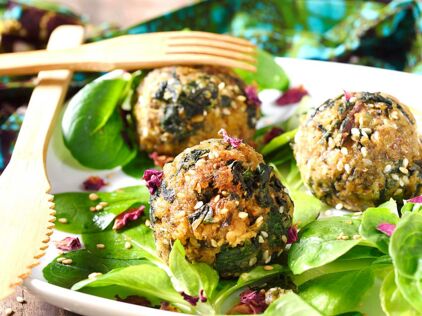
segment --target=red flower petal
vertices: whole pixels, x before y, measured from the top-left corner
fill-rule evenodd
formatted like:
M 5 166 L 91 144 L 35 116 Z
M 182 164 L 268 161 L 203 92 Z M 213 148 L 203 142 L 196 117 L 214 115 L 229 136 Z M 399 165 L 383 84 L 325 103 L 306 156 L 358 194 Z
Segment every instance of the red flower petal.
M 239 147 L 242 142 L 242 139 L 237 138 L 229 136 L 226 131 L 225 129 L 219 129 L 221 130 L 217 133 L 222 136 L 223 136 L 224 141 L 228 143 L 234 148 L 235 148 Z
M 420 196 L 419 196 L 409 199 L 408 202 L 415 203 L 415 204 L 422 203 L 422 195 Z
M 256 87 L 252 85 L 247 85 L 244 90 L 248 101 L 258 107 L 260 106 L 262 102 L 261 101 L 258 96 L 258 93 Z
M 347 102 L 348 101 L 349 101 L 352 96 L 351 92 L 344 90 L 343 89 L 344 93 L 344 96 Z
M 271 140 L 280 135 L 284 133 L 284 130 L 280 128 L 276 127 L 274 127 L 266 133 L 264 137 L 263 142 L 265 144 L 269 143 Z
M 67 237 L 60 241 L 57 241 L 56 244 L 57 249 L 65 251 L 71 251 L 80 249 L 82 246 L 80 241 L 78 237 Z
M 153 194 L 157 191 L 161 184 L 163 176 L 163 171 L 161 171 L 153 169 L 146 169 L 144 173 L 143 178 L 145 181 L 150 193 Z
M 188 293 L 182 292 L 180 292 L 180 293 L 185 301 L 189 302 L 192 306 L 196 306 L 197 302 L 199 301 L 199 297 L 192 296 L 187 294 Z
M 294 226 L 292 226 L 288 229 L 287 244 L 291 244 L 296 242 L 298 239 L 298 235 L 297 228 Z
M 265 293 L 257 290 L 246 289 L 248 290 L 246 290 L 240 294 L 240 303 L 248 305 L 254 314 L 259 314 L 263 312 L 264 312 L 268 305 L 266 304 L 265 299 Z
M 97 191 L 107 184 L 101 177 L 95 176 L 90 176 L 88 179 L 83 182 L 83 186 L 84 190 L 91 191 Z
M 382 223 L 377 226 L 377 230 L 387 235 L 387 236 L 391 236 L 393 233 L 396 227 L 396 225 L 394 224 L 386 223 Z
M 141 217 L 144 212 L 145 206 L 144 207 L 143 205 L 138 208 L 131 208 L 120 214 L 116 217 L 114 222 L 113 229 L 118 230 L 124 228 L 130 221 L 134 221 Z
M 276 100 L 276 104 L 282 106 L 296 103 L 300 102 L 303 97 L 309 94 L 307 90 L 302 85 L 298 87 L 294 87 L 289 89 L 285 92 Z

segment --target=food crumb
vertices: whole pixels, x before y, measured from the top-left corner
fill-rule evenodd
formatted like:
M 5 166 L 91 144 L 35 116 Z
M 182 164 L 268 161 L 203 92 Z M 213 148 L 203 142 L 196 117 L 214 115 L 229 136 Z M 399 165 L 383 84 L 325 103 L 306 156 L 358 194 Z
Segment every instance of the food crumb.
M 13 312 L 12 308 L 6 308 L 5 311 L 5 315 L 10 316 L 8 315 L 13 315 L 14 314 L 14 310 Z
M 335 207 L 338 211 L 339 210 L 343 209 L 343 204 L 342 203 L 338 203 Z
M 19 296 L 17 296 L 16 299 L 17 302 L 22 304 L 25 303 L 25 299 L 23 297 Z
M 245 219 L 249 216 L 247 212 L 239 212 L 238 216 L 240 217 L 238 218 Z
M 69 259 L 65 259 L 60 263 L 67 265 L 68 265 L 72 264 L 73 260 L 68 258 Z
M 132 248 L 132 244 L 128 241 L 127 242 L 126 241 L 124 245 L 125 249 L 131 249 Z
M 90 193 L 89 195 L 89 199 L 93 201 L 97 200 L 99 197 L 96 193 Z
M 104 249 L 105 247 L 105 245 L 100 243 L 98 244 L 96 244 L 96 248 L 100 249 Z
M 97 277 L 102 275 L 102 273 L 98 272 L 94 272 L 88 275 L 88 279 L 95 279 Z
M 56 261 L 60 263 L 67 258 L 61 257 L 57 258 Z
M 67 224 L 68 222 L 67 218 L 60 218 L 59 217 L 58 222 L 62 224 Z
M 265 267 L 264 265 L 264 270 L 269 271 L 273 270 L 274 269 L 273 266 L 267 265 Z

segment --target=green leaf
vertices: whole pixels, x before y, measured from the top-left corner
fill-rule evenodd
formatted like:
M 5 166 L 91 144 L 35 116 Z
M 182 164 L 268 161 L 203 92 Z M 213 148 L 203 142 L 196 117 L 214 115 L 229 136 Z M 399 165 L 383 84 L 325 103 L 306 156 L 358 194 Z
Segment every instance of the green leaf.
M 116 268 L 140 264 L 144 262 L 144 260 L 134 259 L 136 260 L 122 260 L 103 258 L 97 257 L 87 250 L 83 249 L 81 250 L 73 251 L 58 257 L 68 258 L 72 260 L 72 265 L 67 265 L 57 262 L 56 258 L 43 268 L 43 277 L 50 283 L 62 287 L 69 288 L 75 283 L 87 278 L 90 273 L 99 272 L 104 274 Z
M 297 128 L 293 130 L 289 131 L 282 134 L 274 138 L 260 150 L 261 154 L 265 156 L 274 151 L 282 147 L 291 142 L 294 138 L 297 132 Z
M 84 166 L 96 169 L 110 169 L 125 164 L 134 158 L 137 152 L 136 147 L 126 143 L 122 134 L 124 130 L 123 120 L 119 112 L 119 105 L 127 93 L 132 79 L 128 73 L 118 72 L 113 72 L 101 77 L 87 85 L 76 94 L 70 101 L 63 117 L 62 124 L 64 143 L 76 160 L 78 160 Z
M 396 285 L 394 275 L 394 271 L 391 271 L 385 278 L 382 285 L 380 294 L 381 302 L 382 307 L 384 312 L 389 316 L 416 316 L 420 315 L 406 300 Z
M 240 76 L 243 81 L 248 84 L 252 84 L 257 83 L 260 90 L 267 89 L 271 89 L 286 90 L 289 85 L 289 80 L 286 74 L 279 64 L 278 65 L 273 56 L 266 52 L 258 48 L 257 53 L 257 71 L 256 73 L 248 71 L 241 69 L 235 69 L 236 73 Z
M 304 301 L 301 297 L 296 294 L 292 292 L 284 295 L 272 303 L 267 309 L 263 315 L 266 316 L 305 316 L 303 315 L 310 316 L 320 316 L 324 315 L 320 313 L 310 305 Z
M 422 313 L 422 213 L 419 212 L 413 213 L 406 212 L 398 223 L 390 241 L 389 252 L 393 260 L 395 271 L 395 280 L 398 287 L 404 298 L 420 313 Z
M 124 288 L 125 294 L 136 295 L 147 298 L 154 303 L 158 303 L 162 300 L 172 303 L 186 311 L 190 311 L 190 308 L 180 295 L 174 288 L 170 279 L 166 272 L 156 266 L 148 264 L 139 265 L 115 269 L 105 274 L 94 279 L 89 279 L 78 282 L 71 288 L 74 290 L 90 293 L 90 290 L 97 288 L 96 295 L 110 297 L 110 290 L 115 295 L 120 295 Z
M 299 287 L 299 295 L 307 302 L 316 308 L 322 313 L 328 315 L 335 315 L 343 313 L 355 311 L 359 309 L 359 305 L 365 294 L 374 284 L 375 278 L 371 269 L 367 268 L 362 270 L 327 274 L 307 282 Z
M 124 173 L 130 176 L 138 179 L 142 178 L 143 175 L 146 169 L 151 169 L 156 168 L 153 161 L 148 155 L 146 152 L 138 152 L 136 156 L 132 160 L 122 167 L 122 169 Z
M 385 234 L 377 229 L 378 225 L 385 223 L 393 224 L 397 224 L 399 218 L 397 214 L 397 207 L 394 201 L 392 202 L 387 202 L 380 206 L 375 208 L 369 208 L 363 213 L 362 218 L 362 222 L 359 231 L 363 238 L 371 242 L 383 252 L 388 255 L 388 250 L 390 239 L 390 237 Z
M 144 225 L 136 225 L 120 231 L 108 230 L 96 233 L 83 234 L 83 242 L 86 248 L 95 255 L 102 258 L 111 258 L 124 260 L 133 259 L 146 258 L 152 262 L 162 267 L 164 264 L 156 252 L 154 235 L 151 229 Z M 125 248 L 125 242 L 130 242 L 132 246 L 129 250 Z M 98 243 L 106 246 L 102 249 L 97 247 Z
M 279 168 L 274 165 L 272 165 L 283 184 L 288 190 L 290 196 L 294 203 L 293 224 L 297 225 L 299 228 L 303 228 L 308 224 L 316 220 L 320 213 L 329 207 L 310 193 L 305 186 L 301 178 L 300 173 L 295 160 L 293 159 L 290 163 L 286 164 Z
M 333 261 L 344 254 L 359 243 L 359 240 L 353 238 L 358 232 L 360 220 L 347 216 L 336 216 L 338 217 L 323 218 L 308 225 L 299 232 L 299 241 L 293 244 L 289 252 L 288 263 L 290 268 L 294 274 L 299 274 L 303 272 L 323 265 Z M 341 236 L 347 236 L 347 240 L 341 239 Z
M 265 281 L 273 279 L 278 275 L 284 272 L 287 272 L 287 268 L 280 265 L 274 264 L 272 270 L 265 270 L 263 266 L 258 266 L 248 272 L 242 273 L 239 277 L 236 283 L 230 282 L 225 282 L 226 286 L 225 286 L 217 292 L 214 301 L 214 305 L 218 315 L 219 314 L 224 313 L 227 307 L 225 303 L 229 298 L 232 295 L 246 286 Z
M 375 264 L 377 264 L 377 260 L 383 256 L 383 253 L 376 248 L 361 246 L 358 245 L 349 250 L 349 251 L 334 261 L 313 269 L 308 270 L 298 275 L 292 277 L 293 282 L 298 286 L 299 286 L 308 281 L 319 277 L 323 275 L 340 272 L 352 271 L 361 270 Z M 391 261 L 389 264 L 391 265 Z
M 55 194 L 54 199 L 57 218 L 66 218 L 68 223 L 64 224 L 56 221 L 56 229 L 66 232 L 79 234 L 82 233 L 97 232 L 106 229 L 111 223 L 117 215 L 130 208 L 142 204 L 148 209 L 149 193 L 146 186 L 132 186 L 130 187 L 122 188 L 112 192 L 96 192 L 100 199 L 93 201 L 88 198 L 90 193 L 82 192 L 76 192 Z M 90 207 L 94 207 L 100 202 L 107 202 L 108 204 L 103 210 L 95 212 L 90 211 Z

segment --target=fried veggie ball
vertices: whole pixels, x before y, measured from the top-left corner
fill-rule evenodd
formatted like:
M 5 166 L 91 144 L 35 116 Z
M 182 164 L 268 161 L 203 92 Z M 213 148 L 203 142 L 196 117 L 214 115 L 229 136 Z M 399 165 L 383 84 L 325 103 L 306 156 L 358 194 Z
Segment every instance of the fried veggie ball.
M 226 69 L 211 67 L 189 67 L 176 66 L 157 69 L 150 72 L 145 78 L 138 89 L 139 98 L 134 110 L 141 149 L 145 151 L 174 156 L 186 148 L 197 144 L 203 140 L 216 137 L 218 131 L 222 128 L 226 129 L 229 134 L 244 139 L 248 142 L 252 139 L 259 113 L 259 100 L 251 87 L 246 86 L 235 74 Z
M 213 139 L 202 142 L 198 145 L 187 149 L 177 156 L 174 161 L 164 166 L 161 184 L 151 196 L 151 222 L 155 235 L 157 248 L 161 257 L 167 261 L 173 241 L 180 240 L 186 249 L 187 258 L 193 262 L 204 262 L 213 266 L 224 277 L 236 276 L 256 265 L 268 263 L 281 254 L 285 247 L 292 227 L 293 202 L 276 176 L 271 167 L 264 163 L 262 156 L 251 147 L 243 143 L 229 142 L 227 140 Z
M 400 201 L 422 193 L 422 146 L 418 136 L 415 118 L 407 107 L 392 96 L 382 93 L 357 92 L 353 93 L 348 92 L 333 99 L 328 100 L 313 111 L 300 127 L 295 139 L 294 152 L 303 179 L 316 196 L 330 205 L 355 211 L 362 211 L 369 207 L 376 206 L 392 198 Z

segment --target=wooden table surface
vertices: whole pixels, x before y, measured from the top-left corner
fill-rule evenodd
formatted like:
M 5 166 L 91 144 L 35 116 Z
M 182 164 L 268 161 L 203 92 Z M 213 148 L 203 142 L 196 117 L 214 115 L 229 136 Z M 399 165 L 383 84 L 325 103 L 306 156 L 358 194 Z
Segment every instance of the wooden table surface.
M 124 27 L 158 16 L 163 13 L 173 10 L 191 3 L 195 2 L 195 0 L 176 0 L 168 1 L 146 0 L 126 0 L 122 1 L 108 0 L 58 0 L 54 2 L 64 3 L 77 13 L 81 13 L 89 19 L 92 23 L 111 22 Z M 33 295 L 23 287 L 18 287 L 15 294 L 4 300 L 0 301 L 0 316 L 6 315 L 5 313 L 6 309 L 11 308 L 16 316 L 75 316 L 75 314 L 56 307 L 44 302 L 37 297 Z M 16 299 L 18 296 L 24 298 L 25 303 L 19 303 Z

